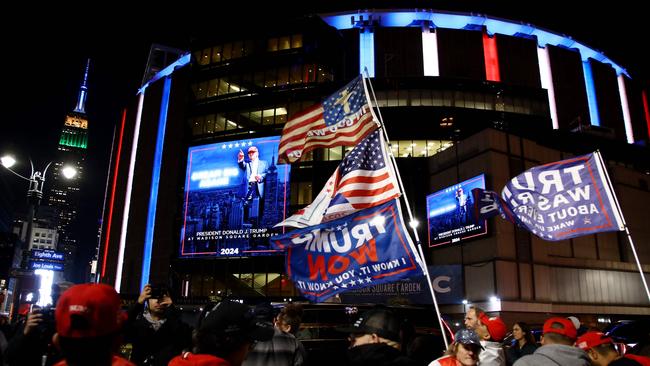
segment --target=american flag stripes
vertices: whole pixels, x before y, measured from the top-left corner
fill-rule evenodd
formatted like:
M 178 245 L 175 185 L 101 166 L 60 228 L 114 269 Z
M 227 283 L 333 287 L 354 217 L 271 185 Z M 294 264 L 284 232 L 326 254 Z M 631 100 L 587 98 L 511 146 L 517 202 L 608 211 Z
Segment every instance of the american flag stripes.
M 400 195 L 398 186 L 393 168 L 388 158 L 386 145 L 380 130 L 372 132 L 347 154 L 314 201 L 310 205 L 275 226 L 291 226 L 300 228 L 315 225 L 345 216 L 357 211 L 382 204 Z
M 364 79 L 360 75 L 344 87 L 319 104 L 304 111 L 287 122 L 283 130 L 279 149 L 278 164 L 291 163 L 299 160 L 304 154 L 317 148 L 329 148 L 339 146 L 353 146 L 378 127 L 378 122 L 372 123 L 373 117 L 372 111 L 365 92 Z

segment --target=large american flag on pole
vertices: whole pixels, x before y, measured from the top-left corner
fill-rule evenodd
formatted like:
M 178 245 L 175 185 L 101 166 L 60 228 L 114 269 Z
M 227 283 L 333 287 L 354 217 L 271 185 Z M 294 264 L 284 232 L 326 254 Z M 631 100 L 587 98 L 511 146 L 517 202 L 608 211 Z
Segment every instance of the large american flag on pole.
M 342 217 L 363 209 L 382 204 L 400 195 L 395 173 L 389 159 L 386 144 L 380 130 L 374 130 L 347 154 L 313 202 L 276 226 L 291 226 L 301 228 L 315 225 Z
M 378 123 L 373 117 L 373 113 L 367 97 L 364 80 L 360 75 L 344 87 L 324 100 L 322 104 L 318 104 L 302 112 L 287 122 L 283 130 L 279 147 L 278 164 L 291 163 L 299 160 L 304 154 L 317 148 L 329 148 L 339 146 L 353 146 L 378 127 Z

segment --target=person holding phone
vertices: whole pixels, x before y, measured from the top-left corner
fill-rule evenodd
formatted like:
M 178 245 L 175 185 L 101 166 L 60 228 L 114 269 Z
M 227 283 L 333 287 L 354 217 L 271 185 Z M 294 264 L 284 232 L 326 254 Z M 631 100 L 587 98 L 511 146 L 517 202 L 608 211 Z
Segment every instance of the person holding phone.
M 125 343 L 132 343 L 132 351 L 130 360 L 139 365 L 167 365 L 170 360 L 191 344 L 192 328 L 180 319 L 180 312 L 173 304 L 170 290 L 167 286 L 146 284 L 140 294 L 136 303 L 129 309 L 128 318 L 125 327 Z

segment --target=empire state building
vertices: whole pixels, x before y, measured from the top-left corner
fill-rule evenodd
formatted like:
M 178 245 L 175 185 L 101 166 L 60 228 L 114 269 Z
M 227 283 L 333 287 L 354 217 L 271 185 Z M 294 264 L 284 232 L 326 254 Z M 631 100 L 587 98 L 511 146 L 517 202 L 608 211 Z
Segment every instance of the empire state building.
M 67 113 L 57 148 L 57 156 L 50 193 L 48 197 L 48 205 L 56 210 L 57 220 L 57 229 L 59 233 L 58 250 L 65 253 L 65 280 L 73 280 L 74 264 L 78 242 L 79 229 L 77 227 L 77 218 L 80 202 L 80 187 L 84 180 L 84 167 L 87 154 L 88 132 L 88 120 L 85 110 L 85 104 L 87 96 L 87 84 L 90 61 L 88 59 L 75 110 Z M 75 179 L 69 180 L 64 178 L 61 170 L 64 166 L 72 166 L 76 168 L 77 172 Z

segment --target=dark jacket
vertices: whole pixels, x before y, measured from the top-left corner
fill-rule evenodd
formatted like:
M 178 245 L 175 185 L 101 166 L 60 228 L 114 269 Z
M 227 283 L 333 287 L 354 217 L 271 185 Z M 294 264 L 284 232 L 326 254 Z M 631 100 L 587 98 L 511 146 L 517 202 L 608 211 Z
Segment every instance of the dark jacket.
M 374 344 L 366 344 L 348 349 L 348 366 L 415 366 L 418 364 L 406 356 L 402 355 L 400 351 L 383 343 L 378 343 Z
M 520 358 L 529 354 L 533 354 L 538 347 L 536 344 L 526 343 L 524 345 L 521 349 L 517 341 L 514 345 L 507 349 L 506 353 L 506 357 L 507 365 L 512 365 Z
M 129 309 L 128 319 L 125 325 L 125 343 L 132 343 L 131 361 L 139 365 L 147 365 L 166 366 L 172 358 L 180 354 L 185 349 L 191 347 L 192 328 L 180 319 L 180 312 L 172 305 L 168 310 L 166 320 L 156 332 L 151 324 L 144 316 L 144 305 L 137 303 Z
M 27 335 L 24 334 L 25 319 L 23 319 L 17 324 L 13 336 L 8 340 L 8 344 L 4 354 L 4 362 L 10 366 L 16 365 L 25 366 L 41 366 L 43 361 L 43 356 L 47 357 L 46 365 L 52 365 L 61 359 L 61 356 L 57 349 L 51 345 L 52 336 L 55 331 L 55 327 L 54 323 L 48 324 L 43 323 L 39 326 L 35 328 Z

